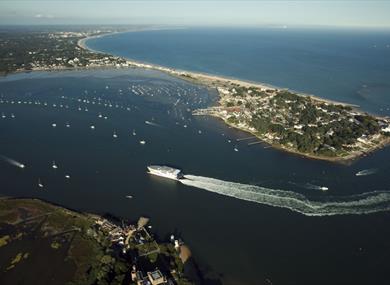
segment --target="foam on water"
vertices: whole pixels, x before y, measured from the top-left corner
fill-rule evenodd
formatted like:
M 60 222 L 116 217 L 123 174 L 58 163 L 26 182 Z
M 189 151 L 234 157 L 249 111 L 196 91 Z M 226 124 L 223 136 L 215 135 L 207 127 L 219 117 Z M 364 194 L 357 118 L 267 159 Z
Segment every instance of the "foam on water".
M 25 165 L 15 160 L 3 155 L 0 155 L 0 159 L 10 164 L 11 165 L 21 168 L 25 168 Z
M 154 122 L 149 121 L 145 121 L 145 125 L 146 124 L 157 127 L 163 127 L 161 125 Z
M 310 200 L 305 196 L 295 192 L 268 188 L 246 184 L 225 181 L 206 177 L 190 175 L 184 175 L 186 179 L 180 180 L 183 184 L 206 190 L 211 192 L 244 200 L 275 207 L 286 208 L 299 213 L 309 216 L 322 216 L 339 215 L 362 214 L 367 214 L 390 210 L 390 192 L 384 191 L 379 191 L 367 192 L 362 194 L 339 197 L 334 197 L 328 196 L 320 200 Z
M 362 170 L 356 173 L 356 176 L 365 176 L 375 174 L 378 170 L 379 169 L 374 169 L 375 168 L 371 169 L 368 169 Z

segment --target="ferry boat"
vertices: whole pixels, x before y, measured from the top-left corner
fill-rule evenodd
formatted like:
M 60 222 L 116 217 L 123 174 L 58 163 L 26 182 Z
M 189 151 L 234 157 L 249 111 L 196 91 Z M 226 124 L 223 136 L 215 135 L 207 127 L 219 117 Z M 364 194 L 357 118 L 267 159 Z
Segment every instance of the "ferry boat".
M 178 169 L 166 166 L 158 165 L 151 165 L 147 167 L 149 171 L 147 172 L 149 173 L 158 176 L 164 177 L 169 179 L 178 180 L 183 178 L 183 176 L 180 169 Z

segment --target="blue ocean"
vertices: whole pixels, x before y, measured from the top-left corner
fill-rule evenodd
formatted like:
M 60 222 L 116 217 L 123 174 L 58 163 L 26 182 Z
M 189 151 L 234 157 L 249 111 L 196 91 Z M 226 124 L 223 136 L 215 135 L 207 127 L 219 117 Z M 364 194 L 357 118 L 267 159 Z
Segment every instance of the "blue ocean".
M 102 214 L 108 213 L 132 221 L 143 215 L 151 218 L 152 232 L 162 240 L 174 233 L 188 244 L 206 280 L 218 280 L 204 284 L 250 285 L 291 284 L 343 284 L 385 285 L 389 284 L 390 236 L 390 147 L 381 149 L 347 165 L 309 159 L 277 150 L 263 144 L 249 145 L 248 134 L 231 128 L 215 118 L 191 115 L 193 110 L 216 104 L 217 91 L 153 70 L 125 68 L 48 72 L 19 73 L 0 78 L 0 196 L 35 197 L 78 210 Z M 126 57 L 130 59 L 181 69 L 220 75 L 264 83 L 358 105 L 365 111 L 390 116 L 390 32 L 369 30 L 217 29 L 189 28 L 122 33 L 88 40 L 86 44 L 92 49 Z M 146 174 L 146 167 L 151 164 L 165 164 L 182 169 L 188 180 L 181 183 Z M 59 168 L 53 169 L 53 160 Z M 39 188 L 38 180 L 45 186 Z
M 361 106 L 365 110 L 376 114 L 390 115 L 390 31 L 376 30 L 274 29 L 255 28 L 251 29 L 216 29 L 184 28 L 186 29 L 158 30 L 123 33 L 88 40 L 87 44 L 90 48 L 135 60 L 186 70 L 226 76 L 251 81 L 267 83 L 273 85 Z

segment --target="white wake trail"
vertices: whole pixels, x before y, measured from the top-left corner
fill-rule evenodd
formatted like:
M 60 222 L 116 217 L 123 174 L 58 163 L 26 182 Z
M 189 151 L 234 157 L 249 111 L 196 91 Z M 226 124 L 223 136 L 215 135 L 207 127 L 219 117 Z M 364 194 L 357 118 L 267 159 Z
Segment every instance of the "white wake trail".
M 263 204 L 275 207 L 286 208 L 299 213 L 309 216 L 324 216 L 339 215 L 366 214 L 390 210 L 390 192 L 384 191 L 379 191 L 369 192 L 361 194 L 341 197 L 328 197 L 325 199 L 317 201 L 310 200 L 305 196 L 296 192 L 268 188 L 252 185 L 225 181 L 206 177 L 190 175 L 185 175 L 181 182 L 186 185 L 202 189 L 219 194 L 257 203 Z
M 356 173 L 355 175 L 358 176 L 366 176 L 374 174 L 378 172 L 378 169 L 374 168 L 370 169 L 368 169 L 362 170 Z
M 152 126 L 161 128 L 162 126 L 161 125 L 154 122 L 149 121 L 145 121 L 145 124 L 151 125 Z
M 3 155 L 0 155 L 0 159 L 14 166 L 21 168 L 25 168 L 25 165 L 15 160 L 10 158 Z

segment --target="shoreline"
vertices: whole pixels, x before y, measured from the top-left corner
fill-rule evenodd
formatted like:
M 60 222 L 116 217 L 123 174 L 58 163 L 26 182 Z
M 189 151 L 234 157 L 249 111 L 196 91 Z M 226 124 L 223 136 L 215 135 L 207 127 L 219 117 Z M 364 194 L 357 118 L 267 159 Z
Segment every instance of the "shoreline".
M 140 61 L 130 58 L 129 58 L 112 54 L 109 55 L 119 57 L 125 60 L 131 66 L 147 69 L 157 70 L 188 81 L 191 81 L 212 87 L 216 87 L 217 82 L 228 84 L 237 84 L 246 87 L 251 87 L 281 90 L 285 90 L 293 92 L 300 96 L 306 97 L 308 96 L 316 100 L 326 103 L 348 106 L 355 108 L 359 108 L 360 106 L 351 103 L 338 101 L 319 97 L 313 94 L 303 92 L 290 89 L 291 88 L 277 86 L 263 82 L 253 81 L 220 75 L 217 75 L 200 72 L 178 69 L 148 62 Z M 120 32 L 115 32 L 102 34 L 93 36 L 89 36 L 79 40 L 77 44 L 79 47 L 94 53 L 107 53 L 105 52 L 95 50 L 89 47 L 86 42 L 91 39 L 104 37 L 119 34 L 126 33 L 161 30 L 171 30 L 174 28 L 147 28 L 145 29 L 131 30 Z
M 163 66 L 151 63 L 141 62 L 135 60 L 121 57 L 131 66 L 146 69 L 156 70 L 197 84 L 201 84 L 209 87 L 219 89 L 216 87 L 238 85 L 248 88 L 252 87 L 259 88 L 263 90 L 267 89 L 292 91 L 299 96 L 308 97 L 319 102 L 336 105 L 347 106 L 351 107 L 359 112 L 366 113 L 366 112 L 358 110 L 359 106 L 352 104 L 319 97 L 312 94 L 308 94 L 291 90 L 287 88 L 281 88 L 264 83 L 247 81 L 238 79 L 215 75 L 197 72 L 182 70 Z M 308 153 L 303 153 L 293 149 L 270 143 L 265 140 L 250 130 L 237 126 L 228 122 L 223 118 L 217 115 L 212 115 L 213 117 L 221 119 L 226 125 L 253 135 L 260 141 L 269 145 L 273 148 L 279 150 L 295 155 L 307 158 L 337 163 L 347 164 L 351 164 L 360 157 L 369 154 L 390 144 L 390 138 L 385 138 L 376 145 L 368 148 L 366 151 L 354 151 L 344 156 L 329 157 L 323 156 L 319 156 Z M 93 52 L 100 52 L 89 48 L 86 42 L 93 37 L 88 37 L 80 40 L 81 47 Z M 219 98 L 220 100 L 222 98 L 222 94 L 217 90 Z M 114 34 L 113 33 L 98 36 L 101 37 Z M 387 118 L 382 116 L 375 116 L 379 118 Z
M 364 152 L 360 151 L 351 152 L 350 154 L 342 157 L 334 157 L 318 156 L 308 153 L 304 153 L 288 148 L 282 146 L 278 144 L 273 144 L 261 138 L 254 132 L 250 130 L 239 127 L 229 122 L 223 118 L 215 114 L 211 114 L 207 116 L 210 116 L 216 118 L 222 121 L 226 125 L 237 130 L 247 133 L 252 135 L 263 144 L 269 145 L 271 147 L 279 151 L 282 151 L 288 154 L 303 157 L 301 158 L 311 159 L 329 162 L 334 163 L 338 163 L 344 165 L 350 165 L 362 156 L 366 156 L 367 155 L 383 148 L 390 145 L 390 137 L 385 139 L 373 147 Z
M 50 67 L 41 67 L 30 70 L 16 70 L 15 73 L 19 73 L 37 71 L 62 71 L 104 69 L 112 69 L 139 68 L 145 70 L 152 70 L 164 73 L 169 75 L 195 84 L 199 84 L 209 88 L 216 89 L 219 98 L 218 103 L 220 106 L 223 95 L 218 88 L 227 88 L 244 87 L 247 88 L 255 88 L 268 92 L 268 90 L 294 92 L 295 95 L 311 99 L 323 103 L 354 108 L 357 112 L 367 114 L 369 113 L 359 110 L 359 106 L 352 104 L 319 97 L 310 94 L 294 91 L 288 88 L 282 88 L 259 82 L 254 82 L 223 76 L 184 70 L 167 67 L 156 64 L 143 62 L 112 54 L 102 51 L 98 51 L 91 48 L 87 45 L 88 40 L 123 33 L 127 33 L 162 30 L 171 30 L 175 28 L 153 27 L 147 27 L 130 30 L 109 32 L 92 35 L 81 38 L 77 41 L 77 47 L 94 54 L 102 54 L 114 57 L 125 62 L 121 67 L 114 63 L 105 65 L 72 67 L 60 66 L 56 68 Z M 322 156 L 300 152 L 296 150 L 273 143 L 269 142 L 264 138 L 250 130 L 230 123 L 217 114 L 211 116 L 221 119 L 225 124 L 238 130 L 252 134 L 260 141 L 276 149 L 304 157 L 314 159 L 332 162 L 345 163 L 349 164 L 358 158 L 374 151 L 382 148 L 390 144 L 390 139 L 383 139 L 373 146 L 364 151 L 353 151 L 344 156 Z M 388 119 L 387 116 L 374 116 L 377 118 Z
M 160 27 L 145 27 L 147 28 L 128 29 L 130 30 L 120 31 L 108 32 L 95 35 L 88 36 L 80 39 L 77 42 L 77 46 L 85 50 L 95 53 L 105 53 L 91 48 L 86 45 L 86 41 L 92 39 L 115 35 L 118 34 L 130 33 L 137 32 L 152 31 L 180 29 L 184 29 L 184 27 L 182 28 L 172 28 L 166 27 L 168 28 Z
M 36 248 L 45 250 L 46 242 L 51 250 L 56 250 L 62 247 L 68 247 L 63 258 L 61 265 L 66 265 L 67 260 L 71 260 L 76 265 L 84 269 L 78 272 L 76 268 L 72 270 L 67 282 L 84 284 L 85 278 L 100 280 L 95 275 L 89 273 L 91 269 L 97 271 L 103 268 L 101 264 L 102 256 L 111 257 L 110 263 L 123 266 L 128 270 L 116 271 L 113 266 L 105 270 L 106 274 L 121 274 L 122 279 L 134 277 L 135 270 L 142 273 L 136 281 L 147 280 L 143 277 L 150 270 L 144 262 L 148 262 L 156 267 L 153 269 L 167 280 L 172 280 L 179 284 L 200 280 L 202 276 L 201 271 L 194 271 L 193 275 L 188 274 L 185 270 L 197 268 L 188 245 L 181 240 L 179 235 L 175 241 L 165 238 L 161 238 L 146 228 L 150 218 L 140 216 L 133 220 L 111 214 L 107 212 L 95 213 L 87 211 L 74 209 L 45 199 L 33 197 L 13 197 L 0 195 L 0 207 L 1 217 L 0 222 L 6 225 L 7 232 L 0 236 L 0 247 L 5 247 L 14 242 L 30 238 L 29 233 L 25 227 L 17 228 L 20 223 L 30 222 L 34 227 L 32 243 L 27 243 L 22 246 L 14 245 L 11 250 L 16 252 L 29 249 L 32 255 L 39 254 Z M 143 242 L 139 242 L 135 235 L 140 235 L 144 237 Z M 157 263 L 158 256 L 166 263 Z M 65 236 L 65 234 L 73 232 L 74 236 Z M 3 273 L 16 266 L 12 261 L 13 267 L 6 269 Z M 134 255 L 141 261 L 134 261 Z M 107 275 L 106 280 L 115 280 L 111 278 Z M 192 263 L 187 262 L 191 257 Z M 42 244 L 35 243 L 35 241 L 42 242 Z M 168 263 L 172 258 L 174 262 Z M 29 254 L 23 258 L 29 258 Z M 182 259 L 183 255 L 187 259 Z

